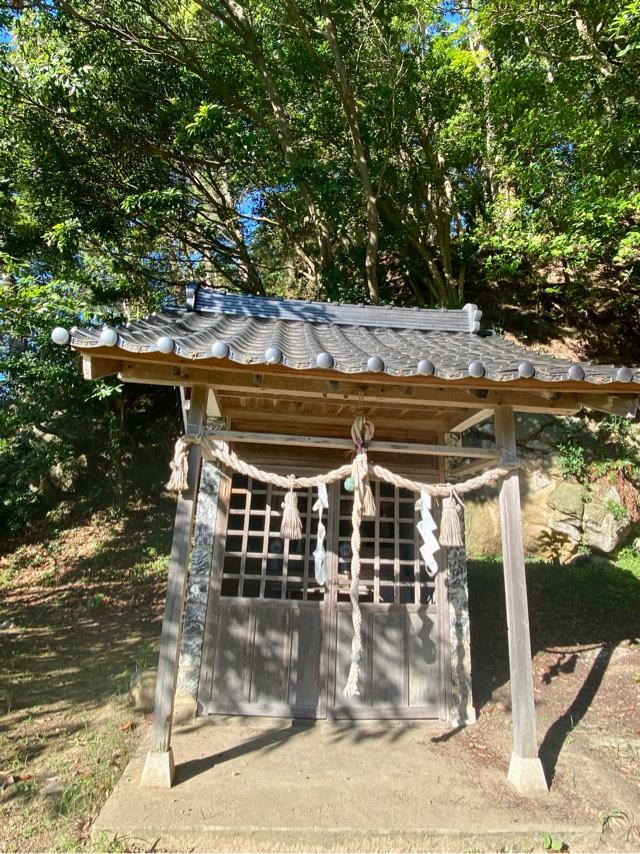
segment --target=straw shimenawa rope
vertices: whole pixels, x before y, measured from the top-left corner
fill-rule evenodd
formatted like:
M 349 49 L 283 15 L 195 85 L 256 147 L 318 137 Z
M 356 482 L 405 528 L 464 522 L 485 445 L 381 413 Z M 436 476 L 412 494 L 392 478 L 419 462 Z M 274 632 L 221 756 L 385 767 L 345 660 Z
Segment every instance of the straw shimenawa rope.
M 362 651 L 362 617 L 359 602 L 361 523 L 363 517 L 375 515 L 375 506 L 369 480 L 371 475 L 396 487 L 418 493 L 425 491 L 434 498 L 443 499 L 443 511 L 438 539 L 442 546 L 462 546 L 463 542 L 457 506 L 464 506 L 461 496 L 495 482 L 511 473 L 516 465 L 496 467 L 460 483 L 425 483 L 400 476 L 381 466 L 368 464 L 367 445 L 373 435 L 373 424 L 362 416 L 358 416 L 352 430 L 356 452 L 353 461 L 329 472 L 309 477 L 285 476 L 263 470 L 242 460 L 215 437 L 215 433 L 200 432 L 183 436 L 177 440 L 171 465 L 172 474 L 166 486 L 170 491 L 181 492 L 187 490 L 188 454 L 190 446 L 200 446 L 203 457 L 218 462 L 243 475 L 287 490 L 283 507 L 283 522 L 280 533 L 285 537 L 299 538 L 302 532 L 294 490 L 332 483 L 351 476 L 354 483 L 352 515 L 350 600 L 352 608 L 353 633 L 350 671 L 344 691 L 345 698 L 349 699 L 358 693 L 359 668 Z
M 351 474 L 352 467 L 350 463 L 328 472 L 311 477 L 299 477 L 292 475 L 281 475 L 263 470 L 241 459 L 233 452 L 228 450 L 215 442 L 215 432 L 209 433 L 202 431 L 200 433 L 188 434 L 181 437 L 176 442 L 173 460 L 170 465 L 172 473 L 166 488 L 173 492 L 184 492 L 187 488 L 188 450 L 191 445 L 200 446 L 203 457 L 211 461 L 217 461 L 239 473 L 260 481 L 268 483 L 287 490 L 314 487 L 321 482 L 327 484 L 335 482 Z
M 166 488 L 173 492 L 184 492 L 187 488 L 188 451 L 191 444 L 200 446 L 203 457 L 211 461 L 218 461 L 239 473 L 288 490 L 292 483 L 294 489 L 314 487 L 319 483 L 331 484 L 352 474 L 353 463 L 349 463 L 323 474 L 307 477 L 288 476 L 266 471 L 242 460 L 233 452 L 225 449 L 215 443 L 215 433 L 200 433 L 183 435 L 176 442 L 173 460 L 170 465 L 172 473 Z M 447 482 L 434 484 L 417 481 L 396 474 L 378 464 L 369 464 L 368 474 L 400 488 L 415 492 L 425 491 L 435 498 L 445 498 L 453 492 L 454 496 L 460 496 L 496 482 L 514 471 L 516 464 L 491 468 L 480 475 L 455 484 Z

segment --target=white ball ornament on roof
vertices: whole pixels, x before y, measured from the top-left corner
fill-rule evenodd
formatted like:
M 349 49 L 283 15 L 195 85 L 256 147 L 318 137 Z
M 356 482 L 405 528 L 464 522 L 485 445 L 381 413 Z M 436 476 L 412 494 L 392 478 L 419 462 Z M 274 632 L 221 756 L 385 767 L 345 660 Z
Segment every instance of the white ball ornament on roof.
M 583 367 L 579 364 L 571 365 L 568 371 L 568 375 L 569 379 L 576 381 L 581 381 L 585 379 L 585 372 Z
M 283 360 L 283 354 L 279 347 L 272 346 L 267 349 L 264 355 L 265 362 L 269 364 L 280 364 Z
M 334 360 L 330 353 L 324 351 L 320 351 L 316 356 L 316 363 L 317 367 L 324 369 L 331 369 L 334 365 Z
M 224 341 L 218 340 L 211 345 L 210 352 L 214 358 L 225 359 L 229 356 L 229 347 Z
M 118 334 L 116 330 L 107 326 L 104 326 L 99 337 L 98 343 L 102 346 L 108 347 L 112 347 L 116 345 L 118 341 Z
M 476 359 L 476 360 L 471 361 L 468 367 L 468 372 L 470 376 L 476 378 L 480 378 L 484 376 L 486 372 L 485 367 L 481 361 Z
M 70 339 L 70 335 L 67 329 L 63 327 L 55 327 L 52 331 L 51 335 L 51 339 L 56 345 L 63 346 L 67 344 Z
M 372 355 L 367 362 L 367 370 L 371 372 L 380 372 L 384 371 L 385 366 L 384 362 L 382 358 L 376 355 Z
M 432 361 L 426 358 L 422 359 L 418 362 L 417 369 L 418 374 L 426 376 L 431 376 L 435 374 L 435 367 Z
M 168 336 L 162 336 L 157 339 L 156 345 L 158 351 L 164 354 L 169 354 L 173 352 L 175 346 L 174 342 L 172 338 Z
M 519 377 L 527 379 L 533 378 L 536 372 L 535 367 L 532 362 L 528 361 L 524 361 L 518 365 L 518 371 Z

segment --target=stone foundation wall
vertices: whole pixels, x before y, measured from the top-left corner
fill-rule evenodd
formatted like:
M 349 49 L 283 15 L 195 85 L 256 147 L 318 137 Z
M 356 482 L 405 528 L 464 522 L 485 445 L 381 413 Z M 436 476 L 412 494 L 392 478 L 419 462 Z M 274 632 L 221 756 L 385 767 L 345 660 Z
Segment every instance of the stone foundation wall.
M 476 719 L 472 696 L 469 606 L 468 596 L 466 552 L 464 548 L 447 548 L 447 564 L 448 574 L 447 583 L 449 599 L 449 632 L 451 663 L 451 677 L 449 723 L 454 727 L 473 723 Z
M 212 561 L 214 553 L 214 535 L 220 480 L 220 470 L 212 463 L 205 461 L 202 465 L 187 589 L 176 691 L 176 702 L 177 718 L 187 718 L 195 715 L 199 682 L 205 624 L 210 586 Z

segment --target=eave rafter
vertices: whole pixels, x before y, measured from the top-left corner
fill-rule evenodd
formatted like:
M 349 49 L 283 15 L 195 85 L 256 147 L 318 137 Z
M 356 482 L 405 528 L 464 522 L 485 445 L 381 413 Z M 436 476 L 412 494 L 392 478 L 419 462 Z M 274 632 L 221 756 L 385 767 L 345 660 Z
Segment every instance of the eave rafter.
M 507 384 L 480 380 L 438 382 L 437 377 L 401 380 L 385 376 L 368 375 L 329 377 L 322 371 L 293 371 L 276 366 L 265 366 L 257 370 L 255 366 L 240 367 L 236 364 L 187 363 L 169 355 L 162 361 L 136 354 L 135 358 L 115 359 L 110 352 L 97 354 L 95 348 L 90 355 L 82 353 L 85 378 L 95 378 L 117 373 L 122 381 L 177 386 L 209 385 L 217 394 L 242 394 L 280 399 L 323 399 L 327 401 L 364 401 L 409 408 L 436 406 L 442 409 L 467 410 L 451 417 L 446 429 L 460 431 L 481 422 L 495 406 L 508 405 L 519 411 L 568 415 L 576 414 L 584 407 L 626 415 L 634 414 L 637 406 L 637 389 L 623 387 L 618 391 L 608 386 L 604 394 L 601 387 L 576 383 L 546 384 L 516 381 Z

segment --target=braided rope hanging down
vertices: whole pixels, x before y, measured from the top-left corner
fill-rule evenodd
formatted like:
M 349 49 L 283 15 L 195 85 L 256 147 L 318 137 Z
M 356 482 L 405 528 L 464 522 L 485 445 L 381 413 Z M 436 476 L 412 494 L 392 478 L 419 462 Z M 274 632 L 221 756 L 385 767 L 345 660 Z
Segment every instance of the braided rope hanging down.
M 511 473 L 518 464 L 495 467 L 479 475 L 459 483 L 426 483 L 403 477 L 381 466 L 368 463 L 367 446 L 374 434 L 374 424 L 363 416 L 357 416 L 352 429 L 352 436 L 356 451 L 352 462 L 325 473 L 309 477 L 299 477 L 293 474 L 285 476 L 263 470 L 241 459 L 216 437 L 216 433 L 202 430 L 197 433 L 184 435 L 177 440 L 171 465 L 171 475 L 166 487 L 169 491 L 180 492 L 187 490 L 188 454 L 190 446 L 199 446 L 203 457 L 211 461 L 215 461 L 242 475 L 286 490 L 281 531 L 282 537 L 298 539 L 302 536 L 302 527 L 297 506 L 296 489 L 314 487 L 326 491 L 326 486 L 350 476 L 353 481 L 350 596 L 353 630 L 350 671 L 343 694 L 348 699 L 358 694 L 359 669 L 362 650 L 362 616 L 359 601 L 361 526 L 362 518 L 376 515 L 376 508 L 369 480 L 370 476 L 405 490 L 443 500 L 443 508 L 438 539 L 440 546 L 464 546 L 458 507 L 464 507 L 461 496 L 496 482 Z
M 371 487 L 368 480 L 368 466 L 367 447 L 374 434 L 374 425 L 363 416 L 357 416 L 350 432 L 357 452 L 352 465 L 352 475 L 354 487 L 351 523 L 352 527 L 351 542 L 351 581 L 349 593 L 352 611 L 353 632 L 350 669 L 346 685 L 343 692 L 347 700 L 360 693 L 358 689 L 360 662 L 362 651 L 362 617 L 359 602 L 361 531 L 362 516 L 375 516 L 376 509 Z

